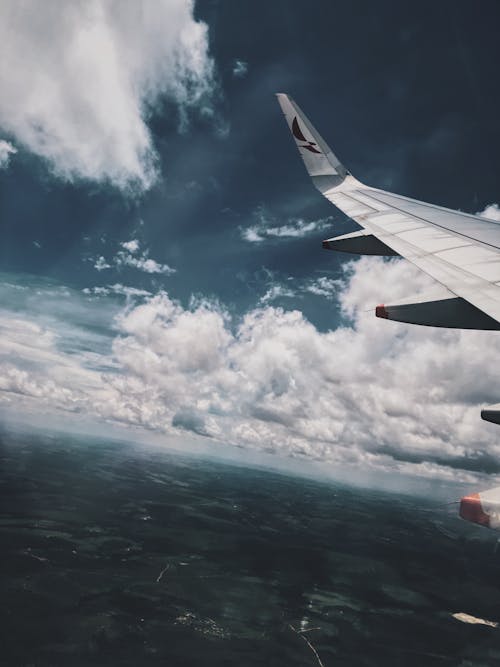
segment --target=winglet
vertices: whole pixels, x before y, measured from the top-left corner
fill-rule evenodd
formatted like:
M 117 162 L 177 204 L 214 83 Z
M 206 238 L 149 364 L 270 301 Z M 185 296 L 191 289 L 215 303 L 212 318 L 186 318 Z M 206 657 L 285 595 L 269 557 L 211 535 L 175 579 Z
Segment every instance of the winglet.
M 340 162 L 300 108 L 291 97 L 283 93 L 278 93 L 277 98 L 283 112 L 300 154 L 311 177 L 316 187 L 323 193 L 328 190 L 339 185 L 349 172 Z

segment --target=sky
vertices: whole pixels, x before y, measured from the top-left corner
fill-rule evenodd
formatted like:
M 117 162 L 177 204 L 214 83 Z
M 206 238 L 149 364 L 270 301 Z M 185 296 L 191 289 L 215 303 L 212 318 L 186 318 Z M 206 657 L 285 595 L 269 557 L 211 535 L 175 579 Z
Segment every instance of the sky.
M 322 250 L 321 239 L 355 230 L 357 226 L 318 194 L 305 173 L 274 96 L 277 91 L 292 94 L 349 170 L 364 183 L 441 205 L 500 218 L 498 174 L 500 92 L 496 81 L 500 50 L 496 28 L 500 14 L 497 1 L 382 2 L 198 0 L 44 2 L 4 0 L 0 25 L 0 408 L 2 419 L 48 429 L 62 424 L 83 432 L 129 432 L 136 441 L 154 436 L 162 442 L 221 444 L 231 449 L 396 474 L 469 483 L 500 473 L 499 428 L 480 420 L 480 407 L 500 401 L 500 382 L 494 363 L 500 344 L 496 332 L 464 332 L 414 327 L 375 319 L 374 306 L 428 290 L 431 280 L 404 261 L 336 254 Z

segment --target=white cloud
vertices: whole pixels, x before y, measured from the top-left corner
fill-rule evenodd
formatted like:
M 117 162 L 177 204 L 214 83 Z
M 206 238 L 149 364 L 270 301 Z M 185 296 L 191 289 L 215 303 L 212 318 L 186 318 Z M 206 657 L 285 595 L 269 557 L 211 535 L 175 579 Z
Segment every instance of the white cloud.
M 122 242 L 121 245 L 124 249 L 133 254 L 139 250 L 140 245 L 138 240 L 137 239 L 133 239 L 127 242 Z
M 492 220 L 500 221 L 500 208 L 497 203 L 493 203 L 488 205 L 481 211 L 476 214 L 484 217 Z
M 119 251 L 115 259 L 115 264 L 118 266 L 130 266 L 146 273 L 153 274 L 162 274 L 171 275 L 177 271 L 173 268 L 166 264 L 162 264 L 148 257 L 145 251 L 140 257 L 136 257 L 135 255 Z
M 100 271 L 112 268 L 111 267 L 111 265 L 107 262 L 103 256 L 99 256 L 95 261 L 94 264 L 94 268 Z
M 116 283 L 116 284 L 105 286 L 99 286 L 82 289 L 83 293 L 87 295 L 106 296 L 113 294 L 125 296 L 128 298 L 139 297 L 144 297 L 151 296 L 151 292 L 141 289 Z
M 29 150 L 48 161 L 54 173 L 64 179 L 81 178 L 109 182 L 121 188 L 132 186 L 141 189 L 150 188 L 157 175 L 157 157 L 146 122 L 148 116 L 161 97 L 165 96 L 176 103 L 185 123 L 187 108 L 197 105 L 204 107 L 214 85 L 213 62 L 208 53 L 208 30 L 205 23 L 193 19 L 194 0 L 158 0 L 154 2 L 125 0 L 77 0 L 65 3 L 49 0 L 43 3 L 43 11 L 32 1 L 4 0 L 0 28 L 0 127 Z
M 302 238 L 310 234 L 319 232 L 328 229 L 332 224 L 333 218 L 330 216 L 316 220 L 308 221 L 299 218 L 290 220 L 285 224 L 280 225 L 276 224 L 276 220 L 267 213 L 263 208 L 259 208 L 254 214 L 257 219 L 257 223 L 246 228 L 241 228 L 241 235 L 244 240 L 255 243 L 274 238 Z
M 293 298 L 297 294 L 292 289 L 278 283 L 270 285 L 267 290 L 265 294 L 261 297 L 260 302 L 262 304 L 267 304 L 279 298 Z
M 321 276 L 316 279 L 308 281 L 305 285 L 303 289 L 307 292 L 330 299 L 336 298 L 342 288 L 345 287 L 345 283 L 341 280 L 330 278 L 325 276 Z
M 334 331 L 320 332 L 298 312 L 264 305 L 249 312 L 237 322 L 220 305 L 200 300 L 185 308 L 162 292 L 127 305 L 115 319 L 112 350 L 65 349 L 75 336 L 62 336 L 57 326 L 0 312 L 0 398 L 17 395 L 50 409 L 77 411 L 85 416 L 172 434 L 188 430 L 234 445 L 379 470 L 393 470 L 431 478 L 468 480 L 483 456 L 500 464 L 499 429 L 479 420 L 480 405 L 499 400 L 500 379 L 491 360 L 500 353 L 500 339 L 490 332 L 442 330 L 383 321 L 374 318 L 374 305 L 427 291 L 431 280 L 404 261 L 367 258 L 347 264 L 345 282 L 336 290 L 345 324 Z
M 248 71 L 248 63 L 242 60 L 236 59 L 233 63 L 233 67 L 232 71 L 233 77 L 238 78 L 244 78 Z
M 191 423 L 177 415 L 189 413 L 197 431 L 232 443 L 322 459 L 404 469 L 419 464 L 419 474 L 436 475 L 440 466 L 432 462 L 459 459 L 483 449 L 500 458 L 500 449 L 488 426 L 479 420 L 478 403 L 500 393 L 500 382 L 482 353 L 492 334 L 481 332 L 436 331 L 384 322 L 360 311 L 370 304 L 427 287 L 427 279 L 403 262 L 362 261 L 350 267 L 351 277 L 340 301 L 346 316 L 354 317 L 356 326 L 325 333 L 318 332 L 300 313 L 267 307 L 248 312 L 236 330 L 231 329 L 228 315 L 208 302 L 188 311 L 161 294 L 126 312 L 117 323 L 122 334 L 114 342 L 114 354 L 125 373 L 110 380 L 117 407 L 126 401 L 128 420 L 155 428 Z
M 102 255 L 94 260 L 94 267 L 99 271 L 113 268 L 113 266 L 118 267 L 129 266 L 150 274 L 157 274 L 172 275 L 177 270 L 166 264 L 162 264 L 153 259 L 149 258 L 149 253 L 148 249 L 144 250 L 139 256 L 137 254 L 140 248 L 140 243 L 136 238 L 127 242 L 119 243 L 123 250 L 119 250 L 113 259 L 109 263 Z
M 265 237 L 260 234 L 257 227 L 249 227 L 241 230 L 241 234 L 243 239 L 249 242 L 259 242 L 263 241 Z
M 17 149 L 10 143 L 4 140 L 0 140 L 0 169 L 8 167 L 10 160 L 11 155 L 17 153 Z
M 289 276 L 283 281 L 278 274 L 267 269 L 263 269 L 267 279 L 265 286 L 265 291 L 258 301 L 260 305 L 267 304 L 279 298 L 303 298 L 309 294 L 313 294 L 320 297 L 323 297 L 331 301 L 338 299 L 342 292 L 346 287 L 346 275 L 342 278 L 334 278 L 327 276 L 318 276 L 317 278 L 303 279 L 299 280 Z

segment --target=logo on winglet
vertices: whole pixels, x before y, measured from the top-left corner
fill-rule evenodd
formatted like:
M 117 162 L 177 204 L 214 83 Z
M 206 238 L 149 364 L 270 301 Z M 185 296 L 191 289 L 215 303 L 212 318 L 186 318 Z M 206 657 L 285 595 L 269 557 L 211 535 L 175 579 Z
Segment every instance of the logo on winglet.
M 299 141 L 305 142 L 305 145 L 299 146 L 308 150 L 313 153 L 321 154 L 321 151 L 316 148 L 317 144 L 314 142 L 307 140 L 302 131 L 298 123 L 297 117 L 294 117 L 292 124 L 292 132 L 295 138 Z

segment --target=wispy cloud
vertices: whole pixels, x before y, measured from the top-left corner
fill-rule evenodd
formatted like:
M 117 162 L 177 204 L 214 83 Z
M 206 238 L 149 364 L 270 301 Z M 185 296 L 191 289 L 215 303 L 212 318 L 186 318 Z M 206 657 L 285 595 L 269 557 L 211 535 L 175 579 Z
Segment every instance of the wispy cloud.
M 303 279 L 299 279 L 289 276 L 285 279 L 274 272 L 265 269 L 266 278 L 265 283 L 265 292 L 259 300 L 259 304 L 268 304 L 279 299 L 286 298 L 304 299 L 309 293 L 330 300 L 338 300 L 346 286 L 346 277 L 340 278 L 334 278 L 327 276 L 319 276 L 315 278 Z
M 245 228 L 240 228 L 242 238 L 246 241 L 254 243 L 259 243 L 267 240 L 279 238 L 302 238 L 310 234 L 316 233 L 327 229 L 332 226 L 333 216 L 308 221 L 300 218 L 293 218 L 282 224 L 278 224 L 275 218 L 268 214 L 263 208 L 259 208 L 254 215 L 257 219 L 257 223 Z
M 98 286 L 83 288 L 83 293 L 87 295 L 106 296 L 113 294 L 125 296 L 128 298 L 135 297 L 144 297 L 151 296 L 151 292 L 130 286 L 126 286 L 119 283 L 106 286 Z
M 120 251 L 114 259 L 116 266 L 129 266 L 150 274 L 160 274 L 171 275 L 177 271 L 173 268 L 166 264 L 162 264 L 153 259 L 149 258 L 146 250 L 141 256 L 137 257 L 133 254 L 122 252 Z
M 17 153 L 17 149 L 10 143 L 4 140 L 0 140 L 0 169 L 8 167 L 10 159 L 13 154 Z
M 233 63 L 232 73 L 234 78 L 244 78 L 248 71 L 248 63 L 242 60 L 236 59 Z
M 139 253 L 140 247 L 140 243 L 136 238 L 132 240 L 120 243 L 121 248 L 111 260 L 107 261 L 103 255 L 94 260 L 94 268 L 100 271 L 128 266 L 150 274 L 158 274 L 171 275 L 177 271 L 168 265 L 159 262 L 149 257 L 149 250 L 146 249 Z
M 98 270 L 99 271 L 101 271 L 112 268 L 111 266 L 112 265 L 107 262 L 103 256 L 98 256 L 94 261 L 94 268 Z
M 343 280 L 330 278 L 331 277 L 322 276 L 315 279 L 307 281 L 304 285 L 302 289 L 307 292 L 330 299 L 334 299 L 338 297 L 344 287 L 345 289 L 345 283 Z
M 292 298 L 296 296 L 296 292 L 292 289 L 276 282 L 275 284 L 270 285 L 265 293 L 260 299 L 259 304 L 267 304 L 277 299 L 286 298 Z

